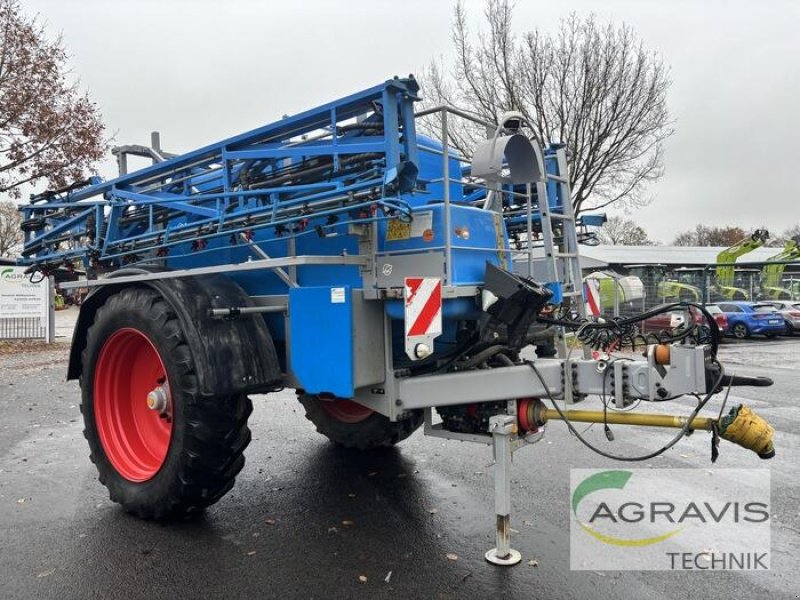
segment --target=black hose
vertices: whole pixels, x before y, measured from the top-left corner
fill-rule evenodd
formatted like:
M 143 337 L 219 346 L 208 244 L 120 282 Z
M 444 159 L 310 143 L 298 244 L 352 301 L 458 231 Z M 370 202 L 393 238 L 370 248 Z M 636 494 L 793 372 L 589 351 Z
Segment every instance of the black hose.
M 555 326 L 549 326 L 543 329 L 527 335 L 525 339 L 525 344 L 527 345 L 534 344 L 540 341 L 544 341 L 555 336 L 556 334 L 556 330 Z
M 461 371 L 470 369 L 482 364 L 499 353 L 512 350 L 512 349 L 503 345 L 497 344 L 488 347 L 480 352 L 471 356 L 463 361 L 457 362 L 453 365 L 455 369 Z
M 496 355 L 496 357 L 499 361 L 504 363 L 507 366 L 515 366 L 515 364 L 513 360 L 505 354 L 501 352 Z
M 751 376 L 729 375 L 723 375 L 720 385 L 723 386 L 741 386 L 764 387 L 768 387 L 773 385 L 774 381 L 770 378 L 763 376 Z
M 572 424 L 556 402 L 545 381 L 532 361 L 524 361 L 532 369 L 542 385 L 549 400 L 572 434 L 589 449 L 600 455 L 609 459 L 629 462 L 646 461 L 662 454 L 671 448 L 689 432 L 693 420 L 705 406 L 718 388 L 723 378 L 722 373 L 717 379 L 714 385 L 693 411 L 686 420 L 685 424 L 676 436 L 660 449 L 644 455 L 632 457 L 621 456 L 608 453 L 596 447 L 586 440 L 582 436 Z
M 696 308 L 704 317 L 708 324 L 711 336 L 712 355 L 716 356 L 720 339 L 719 328 L 714 318 L 702 305 L 692 302 L 678 302 L 660 305 L 648 311 L 630 317 L 614 318 L 604 322 L 594 322 L 583 319 L 575 319 L 559 317 L 553 318 L 541 316 L 536 319 L 540 322 L 576 330 L 578 337 L 582 342 L 594 345 L 605 345 L 616 339 L 629 339 L 632 344 L 636 336 L 634 325 L 651 317 L 676 309 Z M 667 339 L 660 339 L 660 343 L 678 341 L 690 336 L 698 329 L 693 323 L 689 323 L 683 330 Z

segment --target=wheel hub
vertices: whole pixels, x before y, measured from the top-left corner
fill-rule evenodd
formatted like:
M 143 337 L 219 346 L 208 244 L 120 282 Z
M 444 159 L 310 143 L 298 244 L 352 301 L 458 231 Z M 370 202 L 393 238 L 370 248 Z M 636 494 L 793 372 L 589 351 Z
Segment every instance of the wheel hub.
M 147 394 L 147 398 L 146 400 L 148 408 L 157 412 L 163 416 L 168 416 L 168 410 L 170 402 L 168 385 L 164 384 L 156 387 Z

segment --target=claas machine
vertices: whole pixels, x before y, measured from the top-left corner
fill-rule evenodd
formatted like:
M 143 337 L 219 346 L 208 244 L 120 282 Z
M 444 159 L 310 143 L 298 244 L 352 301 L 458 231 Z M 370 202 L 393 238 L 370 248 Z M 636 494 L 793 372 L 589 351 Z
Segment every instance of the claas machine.
M 800 260 L 800 234 L 786 241 L 782 251 L 768 258 L 761 271 L 760 294 L 760 299 L 779 300 L 791 300 L 797 298 L 797 292 L 790 286 L 783 287 L 781 284 L 786 265 L 791 262 Z
M 671 304 L 632 318 L 598 322 L 584 319 L 578 258 L 565 149 L 535 138 L 520 114 L 508 113 L 491 124 L 448 106 L 416 111 L 418 85 L 413 77 L 396 79 L 179 156 L 152 149 L 153 165 L 106 182 L 95 178 L 35 196 L 22 209 L 25 238 L 22 262 L 35 279 L 61 268 L 86 270 L 86 277 L 68 285 L 89 289 L 74 330 L 67 378 L 80 381 L 85 433 L 100 479 L 114 501 L 144 519 L 170 519 L 194 513 L 216 502 L 235 484 L 249 440 L 250 395 L 294 388 L 310 422 L 334 443 L 367 452 L 397 444 L 422 427 L 426 434 L 494 446 L 497 545 L 485 555 L 492 563 L 508 565 L 520 561 L 509 545 L 511 453 L 541 440 L 549 421 L 562 421 L 577 434 L 574 422 L 605 422 L 676 428 L 675 441 L 696 429 L 730 440 L 767 458 L 773 455 L 772 428 L 746 407 L 734 407 L 722 417 L 700 415 L 711 397 L 731 385 L 764 385 L 769 380 L 728 376 L 716 357 L 719 332 L 710 314 L 704 327 L 689 323 L 661 344 L 644 347 L 635 340 L 636 321 L 683 305 Z M 661 401 L 695 393 L 701 399 L 690 416 L 615 411 L 636 400 Z M 456 119 L 488 135 L 466 158 L 454 150 L 450 141 Z M 558 339 L 559 357 L 538 359 L 534 347 L 549 335 Z M 608 349 L 636 347 L 635 360 L 617 359 Z M 420 119 L 439 131 L 431 138 L 417 133 Z M 546 264 L 539 279 L 531 278 L 543 246 Z M 594 404 L 596 410 L 573 410 L 575 404 Z
M 735 287 L 735 264 L 737 259 L 763 246 L 769 240 L 769 232 L 765 229 L 757 229 L 753 233 L 739 241 L 735 244 L 719 253 L 717 257 L 717 264 L 715 269 L 716 279 L 716 284 L 712 290 L 712 295 L 715 300 L 731 300 L 740 301 L 749 300 L 750 294 L 742 288 Z

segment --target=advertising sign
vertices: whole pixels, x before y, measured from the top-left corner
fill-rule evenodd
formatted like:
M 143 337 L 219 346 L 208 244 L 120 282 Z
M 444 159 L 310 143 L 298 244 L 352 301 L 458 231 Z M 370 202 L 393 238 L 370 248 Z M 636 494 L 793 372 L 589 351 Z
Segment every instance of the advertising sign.
M 25 274 L 25 267 L 0 267 L 0 319 L 11 319 L 36 317 L 46 323 L 48 311 L 48 292 L 49 280 L 45 278 L 35 284 L 31 282 L 29 276 Z
M 52 343 L 54 334 L 53 323 L 51 283 L 52 278 L 43 278 L 31 280 L 30 275 L 26 275 L 24 267 L 0 266 L 0 339 L 42 339 Z

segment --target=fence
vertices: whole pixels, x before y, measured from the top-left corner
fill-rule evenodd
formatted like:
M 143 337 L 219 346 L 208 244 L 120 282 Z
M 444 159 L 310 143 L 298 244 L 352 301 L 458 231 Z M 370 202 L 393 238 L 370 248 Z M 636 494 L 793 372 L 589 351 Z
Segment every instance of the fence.
M 31 280 L 30 276 L 25 274 L 25 269 L 20 267 L 0 267 L 0 340 L 40 339 L 49 342 L 54 341 L 54 320 L 55 298 L 54 282 L 52 278 L 43 278 Z
M 800 304 L 800 261 L 710 264 L 703 267 L 670 269 L 658 266 L 638 266 L 622 269 L 618 272 L 606 271 L 589 275 L 599 279 L 600 312 L 605 315 L 624 316 L 639 313 L 668 302 L 689 301 L 704 305 L 725 301 L 796 301 Z

